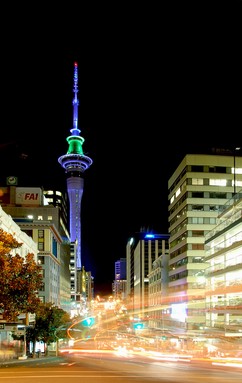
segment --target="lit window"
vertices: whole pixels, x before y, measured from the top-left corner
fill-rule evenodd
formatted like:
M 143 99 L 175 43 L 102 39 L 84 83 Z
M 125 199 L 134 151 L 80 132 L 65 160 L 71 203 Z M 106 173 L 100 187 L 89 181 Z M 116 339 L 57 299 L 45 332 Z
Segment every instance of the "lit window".
M 214 186 L 226 186 L 227 184 L 227 180 L 225 179 L 210 179 L 209 181 L 209 185 Z
M 203 183 L 203 179 L 192 178 L 192 185 L 203 185 L 204 181 Z
M 181 192 L 180 188 L 179 187 L 175 194 L 176 196 L 177 198 Z

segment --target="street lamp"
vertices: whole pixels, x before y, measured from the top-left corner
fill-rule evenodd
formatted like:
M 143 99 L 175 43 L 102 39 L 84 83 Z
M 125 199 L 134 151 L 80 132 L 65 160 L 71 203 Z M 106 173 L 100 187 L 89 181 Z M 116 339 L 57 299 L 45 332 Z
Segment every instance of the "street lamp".
M 236 193 L 236 151 L 238 151 L 242 148 L 239 147 L 235 147 L 237 148 L 234 148 L 234 196 Z

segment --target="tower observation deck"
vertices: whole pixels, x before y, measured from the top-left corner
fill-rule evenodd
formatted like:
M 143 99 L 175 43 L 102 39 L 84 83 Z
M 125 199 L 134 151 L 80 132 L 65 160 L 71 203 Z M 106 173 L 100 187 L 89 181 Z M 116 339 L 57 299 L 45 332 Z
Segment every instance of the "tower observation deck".
M 81 256 L 81 203 L 84 186 L 84 181 L 83 174 L 92 164 L 92 159 L 85 155 L 82 147 L 84 142 L 84 138 L 80 136 L 80 130 L 78 127 L 78 109 L 79 103 L 77 95 L 78 93 L 78 65 L 76 61 L 74 64 L 74 84 L 73 91 L 74 95 L 73 102 L 73 127 L 70 131 L 71 135 L 66 138 L 69 146 L 66 154 L 59 157 L 58 161 L 65 170 L 67 177 L 67 189 L 70 207 L 70 236 L 71 242 L 76 242 L 76 266 L 79 271 L 82 267 Z

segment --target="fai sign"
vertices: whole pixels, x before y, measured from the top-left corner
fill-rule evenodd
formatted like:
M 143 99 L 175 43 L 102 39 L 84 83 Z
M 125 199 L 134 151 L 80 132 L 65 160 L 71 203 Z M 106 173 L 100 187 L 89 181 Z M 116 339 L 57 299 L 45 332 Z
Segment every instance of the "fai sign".
M 32 205 L 30 206 L 37 205 L 41 205 L 42 197 L 42 192 L 41 188 L 23 188 L 17 187 L 16 190 L 16 204 L 25 205 Z

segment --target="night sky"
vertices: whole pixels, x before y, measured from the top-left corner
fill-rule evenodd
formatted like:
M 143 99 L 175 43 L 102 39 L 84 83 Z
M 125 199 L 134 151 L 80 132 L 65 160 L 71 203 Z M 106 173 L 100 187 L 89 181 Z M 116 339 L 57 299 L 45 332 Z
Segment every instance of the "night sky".
M 241 59 L 241 1 L 216 2 L 207 6 L 202 2 L 178 2 L 141 8 L 102 10 L 103 14 L 99 16 L 99 10 L 77 17 L 74 10 L 72 17 L 63 10 L 61 18 L 52 18 L 44 13 L 41 22 L 31 18 L 23 23 L 12 23 L 15 33 L 1 44 L 1 59 L 2 123 L 0 140 L 1 172 L 1 185 L 5 183 L 5 175 L 17 175 L 22 186 L 38 186 L 46 188 L 66 188 L 65 172 L 58 163 L 58 157 L 66 153 L 68 148 L 66 139 L 72 127 L 73 72 L 74 62 L 78 61 L 79 87 L 79 128 L 85 140 L 83 147 L 85 154 L 93 159 L 93 164 L 85 173 L 85 182 L 82 203 L 82 263 L 95 277 L 95 293 L 111 292 L 111 284 L 114 279 L 114 261 L 126 256 L 126 244 L 129 237 L 144 227 L 157 233 L 168 233 L 168 180 L 185 154 L 217 147 L 233 148 L 241 145 L 242 96 Z

